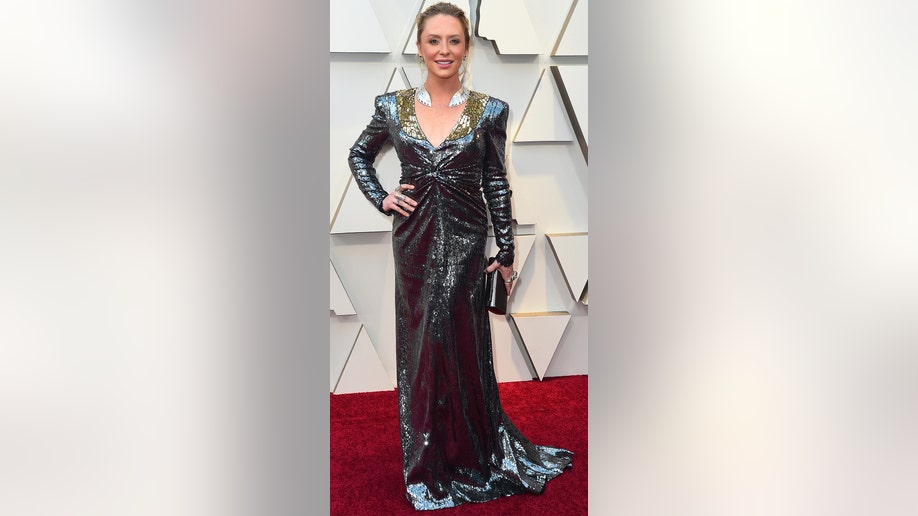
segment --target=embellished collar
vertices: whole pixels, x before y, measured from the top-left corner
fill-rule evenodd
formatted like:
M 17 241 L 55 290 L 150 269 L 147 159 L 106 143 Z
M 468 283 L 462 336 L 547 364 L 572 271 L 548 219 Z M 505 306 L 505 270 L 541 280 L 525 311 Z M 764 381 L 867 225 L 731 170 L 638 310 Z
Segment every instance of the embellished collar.
M 468 96 L 467 103 L 451 133 L 444 142 L 451 141 L 464 137 L 473 132 L 478 127 L 479 123 L 484 115 L 485 109 L 490 99 L 488 95 L 478 92 L 468 90 Z M 395 92 L 397 110 L 400 127 L 406 135 L 417 140 L 427 141 L 425 136 L 417 120 L 415 106 L 416 89 L 406 89 Z
M 453 95 L 449 103 L 449 107 L 454 107 L 466 102 L 470 95 L 470 90 L 462 85 L 459 90 Z M 422 84 L 415 89 L 415 96 L 420 103 L 431 108 L 432 102 L 429 93 L 424 85 Z

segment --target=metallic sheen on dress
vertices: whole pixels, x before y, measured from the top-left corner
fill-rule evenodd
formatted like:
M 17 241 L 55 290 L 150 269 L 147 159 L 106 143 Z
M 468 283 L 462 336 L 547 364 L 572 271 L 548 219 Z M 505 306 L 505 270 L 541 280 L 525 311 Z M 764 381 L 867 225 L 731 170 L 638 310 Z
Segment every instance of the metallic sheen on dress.
M 373 163 L 384 144 L 391 143 L 401 163 L 401 184 L 415 184 L 415 189 L 402 192 L 418 201 L 416 208 L 408 217 L 393 212 L 392 244 L 395 259 L 396 349 L 399 414 L 406 496 L 416 509 L 437 509 L 521 493 L 541 493 L 546 483 L 571 465 L 572 451 L 533 444 L 520 433 L 502 410 L 494 371 L 488 311 L 484 308 L 483 283 L 489 214 L 499 249 L 497 260 L 504 265 L 513 264 L 514 254 L 510 189 L 504 166 L 509 105 L 500 100 L 472 90 L 452 133 L 436 148 L 427 140 L 416 118 L 414 89 L 377 96 L 371 121 L 350 150 L 348 163 L 360 189 L 380 211 L 387 192 L 379 182 Z

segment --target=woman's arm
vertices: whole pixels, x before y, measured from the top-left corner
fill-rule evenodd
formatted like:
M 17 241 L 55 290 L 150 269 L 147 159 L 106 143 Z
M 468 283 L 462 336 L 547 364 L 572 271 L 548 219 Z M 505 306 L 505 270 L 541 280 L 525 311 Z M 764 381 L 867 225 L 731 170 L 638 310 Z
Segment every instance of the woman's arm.
M 375 98 L 375 111 L 370 122 L 351 148 L 348 157 L 348 164 L 359 188 L 371 203 L 381 212 L 387 215 L 393 214 L 383 208 L 383 202 L 388 194 L 379 182 L 374 163 L 376 157 L 389 137 L 387 117 L 383 95 Z
M 500 101 L 500 106 L 492 124 L 487 133 L 486 149 L 482 187 L 488 207 L 496 241 L 499 248 L 496 258 L 502 268 L 508 268 L 507 277 L 511 274 L 514 261 L 514 237 L 512 227 L 511 199 L 512 193 L 506 174 L 505 164 L 506 134 L 509 107 L 504 101 Z

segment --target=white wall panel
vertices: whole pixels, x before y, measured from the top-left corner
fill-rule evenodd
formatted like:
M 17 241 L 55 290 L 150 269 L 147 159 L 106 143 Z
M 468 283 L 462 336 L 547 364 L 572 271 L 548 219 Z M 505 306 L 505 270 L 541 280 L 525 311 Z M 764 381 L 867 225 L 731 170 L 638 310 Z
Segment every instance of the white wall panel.
M 423 72 L 419 66 L 415 65 L 409 65 L 401 68 L 400 71 L 403 75 L 404 84 L 403 88 L 412 88 L 421 85 Z
M 529 19 L 540 40 L 540 56 L 548 57 L 557 44 L 565 23 L 571 10 L 574 0 L 560 0 L 548 2 L 544 0 L 524 0 L 529 15 Z
M 357 316 L 364 326 L 379 355 L 384 367 L 392 380 L 395 381 L 395 320 L 394 297 L 394 266 L 392 254 L 390 231 L 377 233 L 358 233 L 334 235 L 330 238 L 330 255 L 349 294 L 357 312 Z
M 414 17 L 424 3 L 418 0 L 370 0 L 390 47 L 407 49 L 407 53 L 373 54 L 331 54 L 330 75 L 332 96 L 330 109 L 331 163 L 330 222 L 336 211 L 340 214 L 330 237 L 330 256 L 357 314 L 339 318 L 330 324 L 362 324 L 367 337 L 393 386 L 395 379 L 394 263 L 391 246 L 391 218 L 379 214 L 356 189 L 344 198 L 350 174 L 346 162 L 347 150 L 372 117 L 374 95 L 423 80 L 416 59 Z M 563 273 L 544 234 L 588 232 L 587 200 L 588 184 L 587 166 L 552 75 L 547 70 L 543 79 L 556 121 L 567 128 L 563 141 L 509 142 L 507 150 L 507 171 L 513 192 L 513 215 L 517 222 L 517 267 L 521 276 L 510 299 L 511 313 L 566 312 L 571 316 L 543 374 L 551 376 L 587 373 L 588 307 L 572 299 Z M 469 60 L 468 86 L 509 102 L 508 136 L 511 141 L 519 129 L 543 75 L 548 67 L 558 65 L 571 101 L 586 102 L 586 94 L 571 92 L 580 85 L 579 78 L 568 79 L 568 69 L 586 76 L 587 56 L 566 56 L 559 63 L 551 56 L 573 1 L 525 0 L 521 4 L 538 39 L 537 55 L 498 55 L 489 41 L 474 37 Z M 524 355 L 506 317 L 491 315 L 496 374 L 500 382 L 528 380 L 538 376 Z M 400 169 L 395 153 L 389 148 L 379 156 L 376 166 L 383 184 L 388 190 L 396 186 Z M 474 29 L 479 1 L 472 0 L 468 10 Z M 535 121 L 530 129 L 538 134 L 554 128 Z M 585 103 L 574 107 L 578 120 L 585 120 Z M 487 16 L 490 8 L 483 7 L 482 16 Z M 578 10 L 587 4 L 580 0 Z
M 356 315 L 356 312 L 338 275 L 331 261 L 329 261 L 330 297 L 330 310 L 339 316 L 350 315 Z
M 413 29 L 414 19 L 418 13 L 422 0 L 369 0 L 374 8 L 377 18 L 382 27 L 388 42 L 393 50 L 393 54 L 400 53 L 409 35 L 414 33 Z
M 489 314 L 492 334 L 495 375 L 499 382 L 525 381 L 531 380 L 536 376 L 528 364 L 520 343 L 511 330 L 507 316 Z
M 385 36 L 369 0 L 335 0 L 330 3 L 330 23 L 332 27 L 349 27 L 348 31 L 334 30 L 330 31 L 330 51 L 341 53 L 387 53 L 391 51 Z
M 545 234 L 564 277 L 571 295 L 573 299 L 579 302 L 584 293 L 588 278 L 588 233 Z
M 546 69 L 542 72 L 537 87 L 520 123 L 519 127 L 513 138 L 513 142 L 564 142 L 573 141 L 575 136 L 570 124 L 569 119 L 557 87 L 552 76 Z
M 332 234 L 363 232 L 390 231 L 392 222 L 390 217 L 382 213 L 369 203 L 364 195 L 360 190 L 355 181 L 349 179 L 345 195 L 341 201 L 340 205 L 332 220 L 331 230 Z
M 399 68 L 393 68 L 393 69 L 384 92 L 388 93 L 396 91 L 405 87 L 404 81 L 401 76 Z
M 329 70 L 330 75 L 329 122 L 329 150 L 330 164 L 329 221 L 331 221 L 345 191 L 350 173 L 347 162 L 348 151 L 360 133 L 370 121 L 374 110 L 374 97 L 385 92 L 394 65 L 379 61 L 380 56 L 367 55 L 368 61 L 362 62 L 353 54 L 332 54 Z
M 570 310 L 572 316 L 556 349 L 553 357 L 545 373 L 545 377 L 589 374 L 589 355 L 588 348 L 585 344 L 589 338 L 588 311 L 584 305 L 574 303 Z M 594 342 L 593 345 L 608 345 L 608 343 Z
M 574 141 L 566 143 L 538 144 L 534 143 L 514 144 L 512 157 L 514 173 L 511 178 L 513 191 L 514 213 L 517 220 L 529 220 L 535 222 L 536 233 L 587 231 L 588 203 L 588 169 L 580 148 Z
M 564 88 L 572 105 L 573 115 L 587 143 L 589 142 L 588 133 L 588 67 L 581 65 L 574 66 L 558 66 L 556 67 L 562 79 Z
M 360 332 L 363 326 L 355 316 L 337 316 L 331 313 L 329 322 L 330 328 L 330 392 L 334 392 L 346 364 Z
M 522 281 L 526 263 L 532 249 L 535 239 L 535 235 L 524 235 L 516 234 L 514 239 L 515 247 L 515 270 L 519 272 L 520 276 L 520 281 Z M 494 237 L 488 237 L 487 252 L 488 257 L 497 255 L 498 248 Z
M 540 53 L 540 42 L 532 23 L 525 2 L 521 0 L 503 0 L 499 1 L 488 1 L 482 2 L 479 12 L 481 18 L 477 26 L 476 36 L 492 41 L 498 53 L 504 55 L 522 54 L 527 55 L 536 55 Z
M 571 318 L 570 314 L 566 312 L 541 312 L 537 313 L 511 313 L 511 324 L 515 331 L 515 335 L 519 337 L 534 369 L 539 379 L 543 378 L 559 344 L 562 336 Z
M 557 41 L 557 46 L 551 54 L 557 56 L 588 56 L 588 0 L 577 0 Z
M 348 357 L 343 370 L 334 391 L 338 394 L 389 390 L 395 387 L 394 382 L 389 378 L 369 337 L 365 328 L 361 328 L 353 347 Z

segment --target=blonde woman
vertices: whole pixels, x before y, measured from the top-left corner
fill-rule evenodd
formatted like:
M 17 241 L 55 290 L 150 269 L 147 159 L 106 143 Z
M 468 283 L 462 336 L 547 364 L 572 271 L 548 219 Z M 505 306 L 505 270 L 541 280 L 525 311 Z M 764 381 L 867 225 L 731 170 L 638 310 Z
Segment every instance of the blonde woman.
M 469 20 L 461 9 L 450 3 L 436 3 L 417 15 L 417 55 L 427 73 L 423 86 L 377 96 L 373 118 L 349 152 L 349 166 L 361 190 L 377 209 L 393 217 L 392 238 L 396 272 L 397 385 L 406 496 L 417 510 L 444 508 L 521 493 L 542 493 L 546 482 L 570 466 L 573 454 L 567 450 L 532 444 L 512 425 L 501 406 L 493 365 L 488 313 L 484 305 L 483 273 L 498 269 L 510 293 L 514 279 L 514 242 L 511 224 L 511 193 L 504 166 L 508 104 L 498 99 L 466 88 L 461 80 L 470 46 Z M 388 193 L 377 179 L 373 161 L 385 143 L 393 145 L 401 164 L 400 186 Z M 499 250 L 490 266 L 485 255 L 489 214 Z

